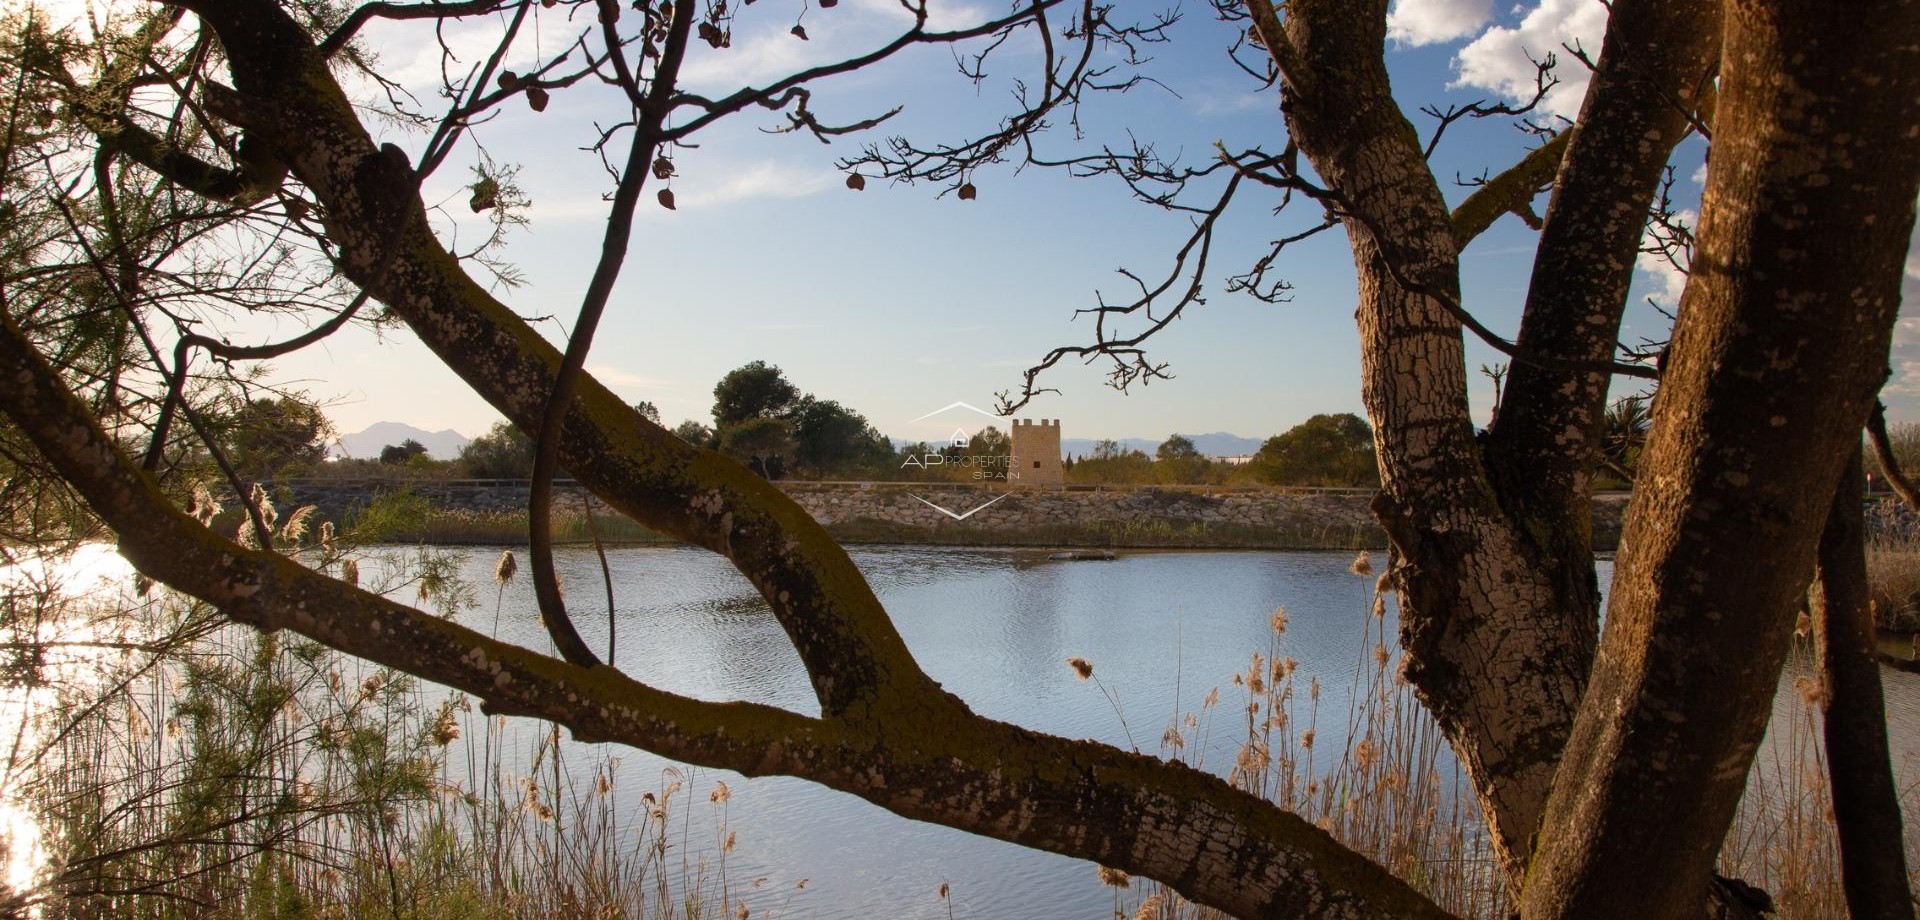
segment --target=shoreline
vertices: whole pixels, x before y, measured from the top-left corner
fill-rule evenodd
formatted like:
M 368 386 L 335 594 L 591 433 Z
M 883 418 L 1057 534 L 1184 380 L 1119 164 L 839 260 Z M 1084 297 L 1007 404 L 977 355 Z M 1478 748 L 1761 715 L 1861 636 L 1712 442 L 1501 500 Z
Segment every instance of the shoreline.
M 972 484 L 879 482 L 844 483 L 783 481 L 775 483 L 843 545 L 1003 546 L 1016 548 L 1115 549 L 1383 550 L 1388 542 L 1370 507 L 1377 490 L 1160 485 L 1072 485 L 1058 489 L 1002 490 Z M 525 542 L 527 488 L 523 480 L 441 481 L 358 481 L 292 480 L 267 486 L 281 507 L 314 505 L 343 532 L 357 532 L 368 540 L 453 545 L 506 545 Z M 570 482 L 555 484 L 555 543 L 662 544 L 673 542 L 614 512 Z M 1594 550 L 1615 549 L 1627 493 L 1596 494 L 1593 515 Z

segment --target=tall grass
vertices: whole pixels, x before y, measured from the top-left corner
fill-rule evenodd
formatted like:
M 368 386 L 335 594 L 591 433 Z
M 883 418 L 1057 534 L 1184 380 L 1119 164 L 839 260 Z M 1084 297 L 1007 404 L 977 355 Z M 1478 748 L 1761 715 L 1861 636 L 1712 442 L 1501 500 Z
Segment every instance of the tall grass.
M 422 543 L 440 545 L 517 545 L 527 542 L 528 520 L 526 511 L 502 512 L 441 508 L 425 495 L 406 488 L 378 494 L 366 507 L 349 510 L 344 529 L 355 539 L 365 543 Z M 553 509 L 552 522 L 555 543 L 643 543 L 668 542 L 667 538 L 601 505 L 589 513 L 581 507 L 559 506 Z
M 241 920 L 380 917 L 395 920 L 611 920 L 691 920 L 779 913 L 764 880 L 744 885 L 729 877 L 727 862 L 735 846 L 724 783 L 698 791 L 676 770 L 647 790 L 622 788 L 615 759 L 568 765 L 556 730 L 464 716 L 465 700 L 418 686 L 409 676 L 355 662 L 310 642 L 283 640 L 224 623 L 205 607 L 159 593 L 130 599 L 112 616 L 93 616 L 80 600 L 41 626 L 62 619 L 93 624 L 84 643 L 14 635 L 65 652 L 42 656 L 30 693 L 17 699 L 8 792 L 24 804 L 38 830 L 45 866 L 27 890 L 0 896 L 0 916 Z M 400 571 L 370 589 L 415 590 L 422 601 L 451 605 L 466 597 L 428 554 L 403 564 L 369 566 L 369 571 Z
M 1920 517 L 1906 510 L 1893 499 L 1878 502 L 1869 512 L 1870 532 L 1867 549 L 1868 576 L 1874 604 L 1876 622 L 1881 630 L 1905 633 L 1920 632 L 1920 562 Z
M 1343 714 L 1322 711 L 1320 677 L 1300 675 L 1298 662 L 1286 655 L 1287 610 L 1274 612 L 1268 646 L 1230 679 L 1239 700 L 1223 705 L 1218 687 L 1207 694 L 1198 711 L 1180 714 L 1162 734 L 1162 754 L 1204 768 L 1204 753 L 1214 732 L 1227 731 L 1240 742 L 1230 782 L 1310 820 L 1347 846 L 1374 860 L 1459 917 L 1504 920 L 1512 913 L 1509 893 L 1472 789 L 1432 718 L 1399 676 L 1396 644 L 1386 633 L 1386 599 L 1377 583 L 1371 596 L 1362 648 L 1350 676 L 1349 707 Z M 1739 810 L 1720 855 L 1718 872 L 1752 885 L 1772 896 L 1780 920 L 1845 920 L 1847 913 L 1841 883 L 1810 639 L 1798 637 L 1784 677 L 1795 689 L 1778 700 L 1767 743 L 1755 760 Z M 1118 881 L 1133 892 L 1132 900 L 1116 899 L 1116 917 L 1150 920 L 1212 920 L 1226 915 L 1191 904 L 1157 881 L 1134 884 L 1122 876 Z M 1908 866 L 1920 868 L 1920 846 L 1908 835 Z M 1354 565 L 1355 575 L 1371 576 L 1364 552 Z M 1913 808 L 1914 789 L 1903 790 L 1904 807 Z M 1331 730 L 1340 741 L 1334 750 L 1322 738 Z

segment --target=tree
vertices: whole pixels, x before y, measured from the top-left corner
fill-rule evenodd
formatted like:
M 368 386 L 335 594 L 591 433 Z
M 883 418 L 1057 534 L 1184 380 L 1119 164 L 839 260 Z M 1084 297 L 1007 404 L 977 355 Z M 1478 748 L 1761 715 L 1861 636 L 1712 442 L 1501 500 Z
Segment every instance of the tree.
M 1179 170 L 1150 157 L 1109 157 L 1104 166 L 1164 205 L 1197 174 L 1227 171 L 1225 192 L 1207 205 L 1169 280 L 1132 303 L 1098 307 L 1103 318 L 1145 313 L 1146 332 L 1049 352 L 1008 410 L 1034 395 L 1037 375 L 1066 357 L 1112 356 L 1116 385 L 1163 375 L 1140 345 L 1199 299 L 1199 283 L 1175 285 L 1243 181 L 1317 203 L 1349 238 L 1359 277 L 1364 402 L 1378 432 L 1382 492 L 1375 506 L 1392 542 L 1407 674 L 1466 764 L 1524 916 L 1685 916 L 1727 900 L 1711 880 L 1712 858 L 1731 816 L 1813 561 L 1829 497 L 1879 381 L 1912 217 L 1916 159 L 1892 126 L 1912 123 L 1916 68 L 1892 60 L 1917 27 L 1911 4 L 1874 3 L 1843 24 L 1811 2 L 1611 3 L 1607 35 L 1594 69 L 1579 119 L 1450 209 L 1426 160 L 1442 129 L 1487 107 L 1445 110 L 1425 143 L 1394 100 L 1383 60 L 1386 3 L 1218 3 L 1271 57 L 1288 129 L 1284 151 L 1222 150 L 1218 168 Z M 1657 234 L 1671 228 L 1652 199 L 1674 145 L 1697 127 L 1714 145 L 1690 277 L 1660 366 L 1618 361 L 1621 314 L 1648 211 Z M 1616 373 L 1661 380 L 1641 467 L 1663 485 L 1657 496 L 1643 489 L 1630 509 L 1603 640 L 1590 547 L 1590 486 L 1607 390 Z M 1509 211 L 1541 225 L 1533 277 L 1516 341 L 1500 339 L 1460 303 L 1459 252 Z M 1498 414 L 1482 440 L 1469 419 L 1462 342 L 1467 329 L 1513 359 Z M 1272 300 L 1285 291 L 1262 280 L 1291 235 L 1233 284 Z M 1906 912 L 1904 873 L 1854 910 Z M 1837 134 L 1890 158 L 1871 165 L 1812 140 Z M 879 154 L 892 179 L 932 175 L 914 156 Z M 1810 241 L 1800 233 L 1850 222 L 1860 232 Z M 1868 87 L 1885 79 L 1902 87 L 1898 103 Z M 1548 182 L 1553 192 L 1543 219 L 1531 199 Z M 1849 708 L 1870 713 L 1878 703 L 1856 696 Z M 1738 511 L 1766 506 L 1765 525 Z
M 784 418 L 753 417 L 727 427 L 719 437 L 720 450 L 753 466 L 764 478 L 775 479 L 784 475 L 787 457 L 794 451 L 795 443 L 793 425 Z
M 233 417 L 227 438 L 228 456 L 237 472 L 263 480 L 270 480 L 287 471 L 306 467 L 323 461 L 334 430 L 319 409 L 310 403 L 290 395 L 248 400 Z
M 1192 441 L 1181 434 L 1174 434 L 1156 448 L 1155 460 L 1164 461 L 1188 460 L 1202 457 Z
M 672 430 L 674 434 L 692 445 L 700 447 L 713 447 L 714 431 L 695 420 L 688 419 L 683 421 Z
M 1646 398 L 1635 395 L 1621 398 L 1608 408 L 1603 421 L 1599 462 L 1622 482 L 1632 483 L 1650 422 Z
M 893 455 L 891 443 L 867 422 L 865 417 L 832 400 L 819 400 L 808 394 L 796 402 L 787 415 L 792 427 L 793 450 L 796 466 L 807 475 L 822 478 L 838 475 L 853 475 L 883 466 Z
M 1140 483 L 1152 481 L 1154 477 L 1153 461 L 1144 451 L 1128 448 L 1122 443 L 1108 438 L 1096 442 L 1092 454 L 1075 463 L 1073 470 L 1074 480 L 1078 482 L 1113 483 Z
M 1284 433 L 1268 439 L 1249 462 L 1254 474 L 1266 482 L 1279 485 L 1349 487 L 1370 485 L 1378 482 L 1371 427 L 1355 415 L 1343 413 L 1338 415 L 1318 414 Z
M 1826 522 L 1886 363 L 1920 170 L 1909 127 L 1920 120 L 1920 9 L 1910 2 L 1867 0 L 1844 11 L 1810 0 L 1681 4 L 1616 0 L 1579 121 L 1450 211 L 1384 69 L 1386 0 L 1221 1 L 1273 60 L 1288 141 L 1279 152 L 1225 152 L 1226 186 L 1275 185 L 1324 208 L 1348 235 L 1359 276 L 1364 401 L 1379 435 L 1380 514 L 1391 538 L 1408 673 L 1465 763 L 1526 919 L 1699 916 L 1708 900 L 1734 911 L 1710 872 L 1758 740 L 1797 608 L 1819 557 L 1824 598 L 1815 628 L 1837 641 L 1858 618 L 1857 533 Z M 676 75 L 697 31 L 720 54 L 732 19 L 689 2 L 628 14 L 604 0 L 578 46 L 523 77 L 484 63 L 448 90 L 454 104 L 417 160 L 371 139 L 330 64 L 368 20 L 510 13 L 509 46 L 532 2 L 364 6 L 336 25 L 323 9 L 257 0 L 189 0 L 143 18 L 129 56 L 107 47 L 84 69 L 32 56 L 33 78 L 73 97 L 81 140 L 113 166 L 151 171 L 182 199 L 253 205 L 284 195 L 284 220 L 516 424 L 536 434 L 534 520 L 551 504 L 540 487 L 561 460 L 586 488 L 652 529 L 724 555 L 760 590 L 808 669 L 821 714 L 678 697 L 626 675 L 578 645 L 533 525 L 535 586 L 561 659 L 502 643 L 264 550 L 244 548 L 181 512 L 101 421 L 122 422 L 125 402 L 88 399 L 110 388 L 60 346 L 65 321 L 22 323 L 10 300 L 0 340 L 0 411 L 109 527 L 139 570 L 261 629 L 284 629 L 481 697 L 490 713 L 546 717 L 585 739 L 637 745 L 704 765 L 808 777 L 906 814 L 1164 879 L 1197 900 L 1243 916 L 1445 917 L 1419 893 L 1294 816 L 1183 766 L 978 717 L 921 670 L 850 558 L 792 500 L 738 463 L 669 436 L 581 370 L 624 257 L 635 204 L 661 149 L 737 111 L 766 104 L 823 138 L 847 128 L 820 124 L 801 89 L 904 47 L 1048 27 L 1041 81 L 994 138 L 901 168 L 971 193 L 973 176 L 1108 73 L 1085 68 L 1099 42 L 1130 39 L 1095 6 L 1063 22 L 1038 17 L 1046 2 L 968 30 L 928 32 L 923 8 L 909 31 L 873 54 L 726 95 L 676 93 Z M 536 109 L 573 84 L 614 86 L 633 113 L 600 263 L 565 351 L 550 347 L 431 232 L 418 184 L 489 108 L 522 98 Z M 1615 362 L 1619 319 L 1648 201 L 1673 144 L 1698 125 L 1715 145 L 1693 267 L 1662 370 Z M 1553 182 L 1525 311 L 1499 416 L 1478 439 L 1467 410 L 1463 327 L 1490 337 L 1459 301 L 1459 251 L 1501 214 L 1522 212 L 1545 182 Z M 1661 379 L 1641 464 L 1646 482 L 1630 510 L 1604 637 L 1600 637 L 1586 495 L 1607 388 L 1617 371 Z M 1856 873 L 1862 854 L 1899 854 L 1837 806 L 1856 915 L 1906 910 L 1904 872 Z M 184 365 L 155 352 L 147 379 L 167 382 L 147 403 L 193 414 Z M 180 276 L 107 258 L 80 260 L 103 289 L 131 276 L 165 284 Z M 1156 372 L 1133 339 L 1103 339 L 1078 354 L 1114 354 L 1125 380 Z M 156 137 L 156 96 L 211 131 Z M 1833 705 L 1869 717 L 1863 685 L 1832 679 Z M 163 318 L 117 286 L 109 305 L 141 321 Z M 1829 642 L 1829 678 L 1859 655 L 1852 641 Z M 1875 772 L 1870 749 L 1856 773 L 1833 774 L 1849 795 Z M 476 209 L 497 207 L 498 182 L 475 186 Z M 162 415 L 151 423 L 158 457 L 169 444 Z M 79 182 L 47 185 L 59 195 L 96 195 Z M 1219 208 L 1206 207 L 1195 232 L 1211 234 Z M 1180 311 L 1153 309 L 1157 331 Z
M 1190 439 L 1175 433 L 1155 449 L 1155 475 L 1159 481 L 1177 483 L 1193 483 L 1201 481 L 1205 476 L 1210 464 L 1209 460 L 1201 454 Z
M 642 401 L 633 405 L 634 410 L 649 421 L 657 425 L 661 425 L 661 416 L 657 407 L 650 401 Z
M 461 449 L 459 459 L 469 476 L 485 479 L 515 479 L 529 476 L 532 468 L 533 446 L 531 439 L 512 423 L 498 421 L 485 433 L 474 439 Z
M 379 457 L 379 462 L 388 465 L 404 465 L 416 458 L 427 454 L 427 448 L 416 440 L 408 438 L 398 445 L 387 445 L 382 448 Z
M 716 430 L 723 432 L 730 427 L 749 420 L 784 416 L 800 397 L 800 391 L 787 379 L 779 368 L 760 360 L 756 360 L 727 373 L 715 386 L 713 414 Z

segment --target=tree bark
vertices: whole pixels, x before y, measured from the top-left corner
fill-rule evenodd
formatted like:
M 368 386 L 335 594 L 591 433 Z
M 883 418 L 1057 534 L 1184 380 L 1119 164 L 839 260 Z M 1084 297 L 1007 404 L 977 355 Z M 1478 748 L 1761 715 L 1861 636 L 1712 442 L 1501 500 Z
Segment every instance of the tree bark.
M 1852 920 L 1914 920 L 1914 905 L 1909 888 L 1900 805 L 1889 756 L 1886 717 L 1871 611 L 1871 592 L 1865 565 L 1865 527 L 1861 508 L 1866 487 L 1858 444 L 1836 488 L 1819 545 L 1818 578 L 1813 607 L 1813 629 L 1822 682 L 1820 701 L 1835 824 L 1838 832 L 1843 884 Z
M 1472 428 L 1461 327 L 1438 298 L 1459 299 L 1458 247 L 1492 219 L 1472 200 L 1450 216 L 1416 135 L 1394 100 L 1383 61 L 1385 3 L 1291 2 L 1284 24 L 1263 0 L 1248 3 L 1283 72 L 1283 104 L 1292 136 L 1343 209 L 1359 276 L 1364 399 L 1374 426 L 1383 486 L 1374 508 L 1395 544 L 1405 671 L 1469 770 L 1510 883 L 1517 892 L 1530 858 L 1531 844 L 1583 691 L 1597 638 L 1597 590 L 1592 571 L 1589 478 L 1609 374 L 1528 368 L 1518 408 L 1501 408 L 1511 433 L 1490 470 Z M 1645 209 L 1662 165 L 1688 124 L 1681 104 L 1710 69 L 1715 48 L 1713 6 L 1620 0 L 1585 112 L 1594 121 L 1567 141 L 1557 190 L 1523 330 L 1535 352 L 1592 363 L 1610 361 Z M 1521 179 L 1538 174 L 1547 154 L 1537 151 L 1515 168 Z M 1539 441 L 1553 411 L 1572 415 Z
M 1687 134 L 1701 92 L 1719 63 L 1719 2 L 1664 3 L 1651 0 L 1619 0 L 1613 4 L 1603 47 L 1557 178 L 1541 232 L 1517 344 L 1534 353 L 1598 365 L 1614 358 L 1649 203 L 1675 145 Z M 1487 465 L 1498 501 L 1527 545 L 1528 553 L 1550 576 L 1554 598 L 1548 613 L 1576 642 L 1574 668 L 1589 670 L 1598 634 L 1598 594 L 1592 549 L 1592 475 L 1600 460 L 1603 419 L 1612 375 L 1600 370 L 1571 370 L 1515 361 L 1484 443 Z
M 1609 614 L 1594 675 L 1555 783 L 1523 894 L 1522 914 L 1530 920 L 1599 917 L 1681 918 L 1696 912 L 1767 721 L 1771 699 L 1832 493 L 1884 371 L 1920 170 L 1911 128 L 1920 118 L 1920 5 L 1905 1 L 1850 4 L 1739 1 L 1729 4 L 1714 151 L 1693 272 L 1682 304 L 1618 561 Z

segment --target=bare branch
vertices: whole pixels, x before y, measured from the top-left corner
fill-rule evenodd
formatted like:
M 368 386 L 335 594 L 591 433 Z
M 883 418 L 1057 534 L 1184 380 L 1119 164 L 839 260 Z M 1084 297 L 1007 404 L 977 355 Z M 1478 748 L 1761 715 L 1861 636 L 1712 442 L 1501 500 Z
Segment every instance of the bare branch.
M 1910 509 L 1920 511 L 1920 493 L 1903 469 L 1892 449 L 1886 420 L 1884 403 L 1876 399 L 1869 414 L 1866 427 L 1875 458 L 1880 469 L 1890 485 Z
M 499 11 L 511 3 L 528 3 L 532 0 L 471 0 L 450 3 L 430 2 L 410 4 L 395 3 L 379 0 L 357 7 L 340 26 L 318 45 L 318 51 L 324 57 L 332 57 L 345 47 L 365 24 L 375 18 L 402 20 L 459 18 Z

